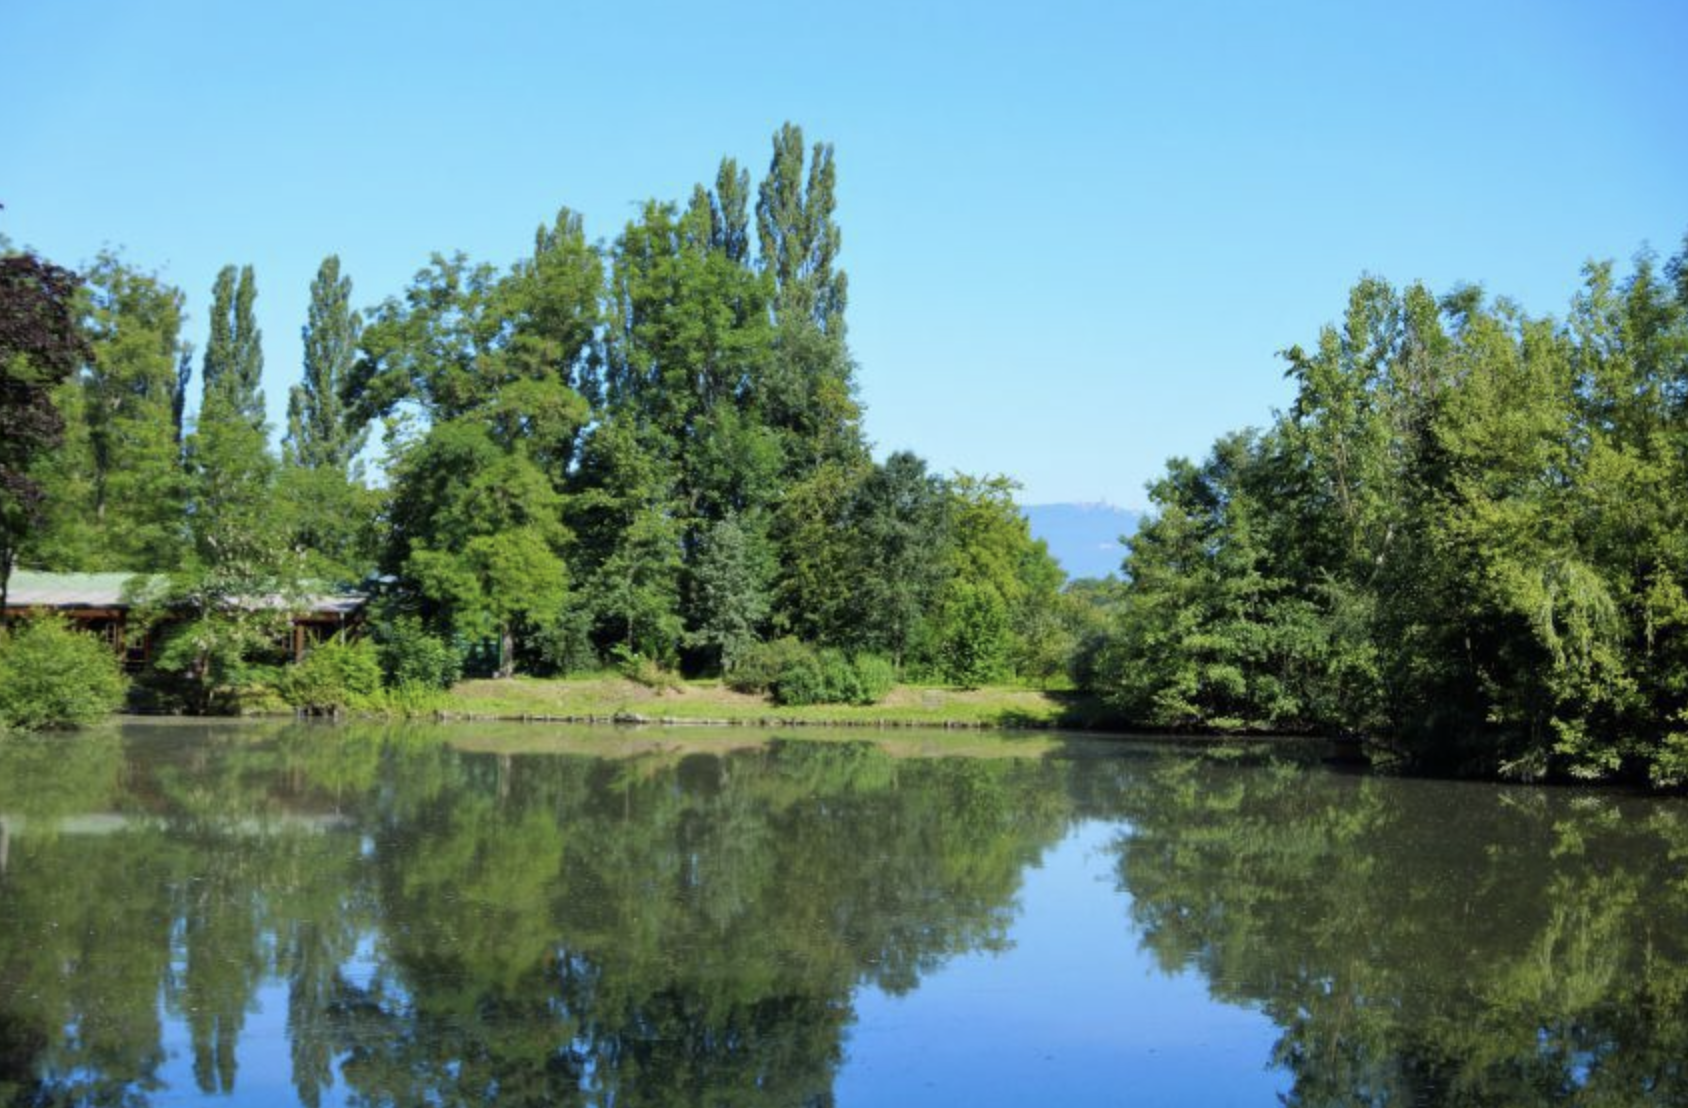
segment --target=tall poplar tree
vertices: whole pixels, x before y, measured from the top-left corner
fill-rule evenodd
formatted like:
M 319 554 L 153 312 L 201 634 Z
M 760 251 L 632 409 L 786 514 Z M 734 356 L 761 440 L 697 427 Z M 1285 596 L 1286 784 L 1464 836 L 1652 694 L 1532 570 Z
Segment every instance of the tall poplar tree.
M 284 445 L 284 460 L 292 465 L 313 469 L 328 467 L 346 475 L 364 443 L 367 428 L 354 428 L 348 419 L 341 392 L 352 371 L 362 327 L 361 315 L 350 307 L 351 279 L 341 275 L 339 256 L 331 255 L 323 260 L 311 287 L 307 322 L 300 331 L 305 352 L 302 381 L 289 391 L 288 432 Z
M 774 136 L 770 166 L 758 190 L 756 216 L 760 270 L 773 285 L 770 315 L 775 329 L 769 367 L 758 383 L 757 405 L 781 438 L 786 484 L 771 525 L 781 568 L 775 584 L 775 625 L 808 638 L 838 642 L 850 638 L 846 609 L 853 553 L 841 532 L 859 486 L 872 469 L 862 434 L 851 361 L 846 340 L 847 277 L 837 264 L 843 237 L 834 219 L 836 167 L 831 144 L 816 143 L 807 158 L 802 130 L 787 122 Z
M 204 371 L 202 401 L 194 429 L 185 442 L 189 545 L 187 556 L 173 578 L 166 604 L 191 618 L 170 628 L 156 664 L 160 670 L 180 674 L 187 706 L 197 711 L 234 706 L 226 701 L 249 680 L 249 664 L 272 648 L 300 594 L 300 567 L 275 502 L 276 462 L 270 451 L 258 380 L 263 361 L 251 312 L 254 291 L 250 267 L 238 273 L 230 266 L 218 275 Z
M 750 263 L 751 244 L 749 230 L 749 213 L 750 179 L 748 171 L 741 168 L 733 158 L 724 158 L 718 169 L 715 188 L 710 197 L 712 234 L 711 245 L 733 263 L 748 267 Z
M 220 270 L 214 285 L 209 340 L 205 351 L 202 376 L 206 397 L 216 393 L 222 396 L 227 409 L 242 416 L 254 427 L 262 427 L 266 419 L 261 383 L 263 363 L 260 332 L 253 317 L 256 288 L 252 266 L 238 268 L 231 265 Z
M 322 262 L 311 286 L 307 321 L 301 330 L 304 353 L 302 381 L 290 389 L 287 428 L 277 489 L 279 506 L 289 521 L 292 545 L 309 553 L 312 575 L 347 582 L 362 580 L 373 569 L 376 543 L 374 528 L 380 496 L 362 484 L 357 459 L 367 436 L 367 427 L 351 420 L 345 393 L 354 366 L 362 325 L 361 316 L 350 307 L 351 280 L 341 274 L 339 257 L 331 255 Z
M 846 343 L 847 276 L 836 266 L 843 239 L 834 218 L 836 165 L 831 144 L 816 143 L 806 162 L 802 130 L 788 122 L 775 135 L 768 174 L 760 185 L 756 211 L 761 267 L 775 282 L 772 314 L 776 330 L 774 364 L 764 383 L 763 407 L 792 442 L 787 453 L 797 475 L 807 474 L 824 461 L 858 462 L 866 453 L 860 430 L 860 410 L 855 398 L 854 369 Z

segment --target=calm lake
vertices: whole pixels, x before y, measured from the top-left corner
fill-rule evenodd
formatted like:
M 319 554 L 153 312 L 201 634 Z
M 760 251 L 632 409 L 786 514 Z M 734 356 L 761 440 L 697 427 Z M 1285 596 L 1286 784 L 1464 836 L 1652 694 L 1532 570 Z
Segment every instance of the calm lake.
M 82 737 L 0 741 L 0 1105 L 1275 1105 L 1688 1104 L 1688 801 L 1611 793 L 1398 780 L 1339 773 L 1292 747 L 1270 753 L 1075 738 L 944 733 L 615 731 L 535 725 L 351 726 L 137 722 Z

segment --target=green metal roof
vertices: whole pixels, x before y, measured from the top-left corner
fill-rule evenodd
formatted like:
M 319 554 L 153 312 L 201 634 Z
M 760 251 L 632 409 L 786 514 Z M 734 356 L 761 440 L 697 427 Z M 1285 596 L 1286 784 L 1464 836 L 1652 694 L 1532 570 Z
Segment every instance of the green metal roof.
M 99 608 L 104 607 L 126 607 L 135 598 L 163 586 L 165 580 L 162 576 L 125 573 L 53 573 L 19 570 L 12 574 L 8 590 L 7 607 Z
M 10 609 L 47 608 L 67 609 L 82 608 L 125 608 L 162 594 L 169 582 L 166 576 L 128 573 L 58 573 L 18 570 L 11 575 L 6 605 Z M 362 607 L 367 598 L 359 593 L 319 594 L 302 598 L 306 609 L 317 615 L 347 616 Z M 279 605 L 279 600 L 264 601 L 262 606 Z

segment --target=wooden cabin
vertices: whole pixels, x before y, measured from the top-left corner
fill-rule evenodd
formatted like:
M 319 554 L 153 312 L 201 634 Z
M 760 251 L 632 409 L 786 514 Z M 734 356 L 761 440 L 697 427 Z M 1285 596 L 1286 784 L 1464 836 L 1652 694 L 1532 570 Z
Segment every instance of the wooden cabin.
M 123 657 L 125 668 L 134 671 L 144 668 L 150 659 L 159 630 L 168 623 L 168 617 L 142 635 L 129 634 L 132 609 L 148 602 L 148 598 L 161 596 L 166 582 L 162 577 L 121 573 L 52 573 L 18 570 L 11 575 L 5 609 L 6 620 L 56 611 L 80 629 L 99 636 Z M 366 615 L 367 596 L 351 593 L 305 596 L 302 607 L 292 616 L 285 646 L 295 662 L 303 659 L 313 645 L 342 633 L 361 634 Z

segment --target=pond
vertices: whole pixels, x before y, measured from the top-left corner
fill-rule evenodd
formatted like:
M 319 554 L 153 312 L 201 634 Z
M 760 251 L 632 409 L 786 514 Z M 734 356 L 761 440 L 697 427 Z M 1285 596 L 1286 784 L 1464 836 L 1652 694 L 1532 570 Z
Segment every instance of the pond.
M 0 1105 L 517 1105 L 1688 1104 L 1688 803 L 1676 798 L 1376 778 L 1334 771 L 1297 747 L 1242 749 L 1019 735 L 616 731 L 534 725 L 364 726 L 139 721 L 87 736 L 0 741 Z

